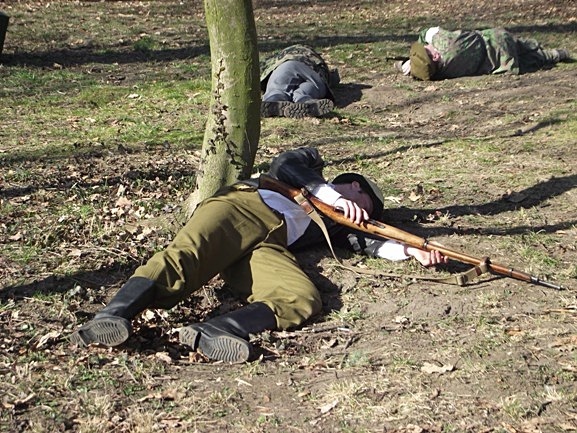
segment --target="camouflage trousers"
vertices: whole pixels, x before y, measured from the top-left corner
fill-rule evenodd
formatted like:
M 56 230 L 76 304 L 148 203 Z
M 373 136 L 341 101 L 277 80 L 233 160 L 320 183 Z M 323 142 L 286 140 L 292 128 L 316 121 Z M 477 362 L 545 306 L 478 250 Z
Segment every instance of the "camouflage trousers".
M 533 39 L 517 39 L 517 46 L 519 58 L 519 68 L 521 73 L 535 72 L 536 71 L 543 68 L 549 67 L 559 62 L 559 55 L 557 50 L 544 49 L 539 42 Z
M 283 217 L 268 207 L 254 188 L 247 188 L 228 187 L 203 202 L 165 250 L 158 252 L 145 264 L 137 268 L 133 276 L 144 277 L 155 281 L 155 299 L 152 308 L 171 308 L 191 295 L 218 274 L 228 283 L 234 292 L 248 301 L 265 303 L 275 312 L 279 330 L 299 325 L 321 309 L 320 295 L 313 283 L 301 269 L 294 256 L 287 248 L 286 224 Z

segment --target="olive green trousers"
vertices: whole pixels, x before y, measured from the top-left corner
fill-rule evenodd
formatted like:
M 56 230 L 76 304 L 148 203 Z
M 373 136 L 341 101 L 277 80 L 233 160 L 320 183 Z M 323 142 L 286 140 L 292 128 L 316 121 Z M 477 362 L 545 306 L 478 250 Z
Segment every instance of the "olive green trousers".
M 237 294 L 250 302 L 263 302 L 275 312 L 278 329 L 285 329 L 302 324 L 307 319 L 320 311 L 322 305 L 319 292 L 297 262 L 295 257 L 287 248 L 286 226 L 283 217 L 268 207 L 254 188 L 242 188 L 228 187 L 201 203 L 188 222 L 165 250 L 157 253 L 145 264 L 137 268 L 133 276 L 144 277 L 155 281 L 155 298 L 153 308 L 171 308 L 192 294 L 219 273 Z

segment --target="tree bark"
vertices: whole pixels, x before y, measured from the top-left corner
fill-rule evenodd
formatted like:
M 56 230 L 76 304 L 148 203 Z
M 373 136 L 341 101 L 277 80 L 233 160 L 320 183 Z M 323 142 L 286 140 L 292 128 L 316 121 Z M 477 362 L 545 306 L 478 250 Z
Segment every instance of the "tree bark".
M 201 154 L 201 159 L 196 181 L 196 188 L 184 205 L 185 219 L 188 219 L 200 201 L 211 196 L 222 186 L 249 177 L 252 171 L 260 134 L 260 102 L 259 61 L 256 30 L 251 0 L 205 0 L 205 15 L 209 36 L 212 71 L 212 95 Z

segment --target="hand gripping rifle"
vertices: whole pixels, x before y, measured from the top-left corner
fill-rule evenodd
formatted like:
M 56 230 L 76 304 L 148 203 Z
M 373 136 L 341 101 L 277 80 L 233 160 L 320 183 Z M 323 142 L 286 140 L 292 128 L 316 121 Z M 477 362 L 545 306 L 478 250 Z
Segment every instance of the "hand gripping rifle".
M 293 187 L 267 175 L 262 174 L 259 181 L 259 188 L 275 191 L 300 204 L 310 216 L 316 210 L 337 223 L 374 236 L 400 242 L 409 246 L 428 251 L 438 251 L 447 257 L 463 263 L 474 265 L 474 275 L 478 276 L 483 273 L 488 272 L 558 290 L 565 290 L 562 286 L 549 282 L 519 270 L 492 262 L 489 258 L 478 258 L 452 250 L 434 242 L 378 221 L 371 219 L 363 221 L 359 226 L 345 217 L 342 211 L 321 201 L 304 188 L 300 189 Z M 456 279 L 458 284 L 463 285 L 470 279 L 470 275 L 463 280 Z

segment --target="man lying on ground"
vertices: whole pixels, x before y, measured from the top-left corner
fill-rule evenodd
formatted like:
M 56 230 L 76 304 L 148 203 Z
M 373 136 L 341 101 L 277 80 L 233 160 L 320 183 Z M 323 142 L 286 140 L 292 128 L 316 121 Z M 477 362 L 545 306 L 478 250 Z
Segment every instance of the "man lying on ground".
M 536 40 L 518 38 L 502 28 L 493 28 L 469 31 L 463 30 L 450 31 L 439 27 L 432 27 L 421 31 L 418 41 L 411 46 L 409 60 L 396 62 L 394 67 L 405 75 L 409 75 L 420 80 L 436 80 L 478 75 L 507 73 L 514 74 L 522 74 L 553 66 L 559 62 L 569 60 L 569 55 L 566 50 L 558 49 L 544 49 Z
M 323 232 L 299 204 L 279 193 L 259 187 L 258 179 L 251 179 L 226 187 L 199 205 L 188 222 L 166 249 L 157 253 L 146 263 L 139 267 L 104 308 L 71 335 L 71 342 L 79 346 L 94 344 L 117 346 L 127 341 L 132 332 L 131 321 L 147 308 L 171 308 L 191 295 L 218 274 L 248 304 L 239 309 L 203 322 L 183 327 L 180 331 L 180 342 L 212 359 L 235 363 L 249 361 L 252 351 L 248 336 L 267 330 L 295 328 L 321 311 L 322 304 L 319 291 L 301 268 L 292 252 L 324 242 Z M 383 210 L 383 198 L 377 184 L 359 173 L 343 173 L 329 182 L 322 175 L 323 161 L 316 148 L 301 148 L 283 153 L 272 162 L 269 175 L 293 187 L 305 188 L 323 202 L 342 209 L 344 216 L 357 225 L 371 217 L 378 220 Z M 327 219 L 325 224 L 333 242 L 374 257 L 401 260 L 413 257 L 426 267 L 445 262 L 447 258 L 437 251 L 426 251 L 395 242 L 372 239 Z

